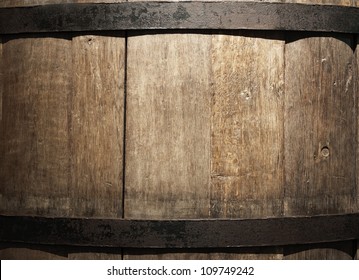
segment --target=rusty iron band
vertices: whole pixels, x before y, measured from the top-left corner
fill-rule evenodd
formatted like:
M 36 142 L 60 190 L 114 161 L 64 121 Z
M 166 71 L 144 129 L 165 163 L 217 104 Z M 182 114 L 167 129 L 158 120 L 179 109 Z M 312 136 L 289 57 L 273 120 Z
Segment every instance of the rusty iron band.
M 359 239 L 359 213 L 353 214 L 329 215 L 252 219 L 162 220 L 136 220 L 114 219 L 78 218 L 55 218 L 24 216 L 0 216 L 0 242 L 16 242 L 37 244 L 83 246 L 133 248 L 209 248 L 278 246 L 282 245 L 305 244 L 341 241 Z
M 0 34 L 36 33 L 41 32 L 95 31 L 128 30 L 179 30 L 183 29 L 204 30 L 238 30 L 242 29 L 261 30 L 315 31 L 349 33 L 359 33 L 359 8 L 351 7 L 324 5 L 311 5 L 287 3 L 239 2 L 213 2 L 198 1 L 194 2 L 131 2 L 99 4 L 58 4 L 28 7 L 0 8 Z

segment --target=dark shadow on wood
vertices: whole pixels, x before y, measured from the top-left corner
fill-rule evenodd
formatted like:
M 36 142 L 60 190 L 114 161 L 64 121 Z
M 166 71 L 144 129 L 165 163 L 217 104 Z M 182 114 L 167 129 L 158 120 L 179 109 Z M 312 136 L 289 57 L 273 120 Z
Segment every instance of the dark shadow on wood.
M 351 241 L 333 242 L 327 243 L 311 244 L 284 246 L 284 259 L 313 259 L 310 254 L 311 253 L 307 254 L 308 251 L 318 251 L 315 253 L 316 259 L 343 259 L 354 258 L 355 254 L 354 246 L 356 245 L 356 240 Z M 335 252 L 334 254 L 331 254 L 331 250 Z
M 50 38 L 59 39 L 72 40 L 74 37 L 90 35 L 98 36 L 111 37 L 116 37 L 121 38 L 125 37 L 125 32 L 123 31 L 92 31 L 90 32 L 72 32 L 40 33 L 30 33 L 18 34 L 6 35 L 2 35 L 3 40 L 3 44 L 4 44 L 9 41 L 18 39 L 37 38 Z
M 287 31 L 285 35 L 285 38 L 286 44 L 292 43 L 299 40 L 310 38 L 316 38 L 314 37 L 321 38 L 334 38 L 341 41 L 351 47 L 354 51 L 353 47 L 355 42 L 355 35 L 351 34 L 334 33 L 322 32 L 303 32 L 291 31 Z

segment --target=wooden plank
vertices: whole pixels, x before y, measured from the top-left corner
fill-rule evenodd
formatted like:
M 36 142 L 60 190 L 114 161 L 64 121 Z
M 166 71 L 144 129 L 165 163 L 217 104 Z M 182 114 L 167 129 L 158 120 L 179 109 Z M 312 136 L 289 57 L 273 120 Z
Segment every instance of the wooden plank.
M 156 218 L 255 217 L 280 215 L 282 191 L 281 187 L 282 177 L 281 137 L 283 133 L 282 128 L 283 52 L 284 41 L 267 38 L 242 37 L 237 34 L 212 36 L 195 34 L 165 34 L 161 35 L 132 36 L 128 40 L 128 90 L 126 134 L 126 181 L 125 218 Z M 198 255 L 178 254 L 168 253 L 168 256 L 148 254 L 144 257 L 159 258 L 196 258 Z M 252 258 L 261 256 L 237 253 L 226 257 L 235 258 Z M 261 165 L 253 172 L 249 170 L 257 159 Z M 277 251 L 270 258 L 280 258 L 281 254 Z M 267 133 L 260 135 L 258 129 L 266 129 Z M 266 77 L 261 81 L 256 78 L 262 75 Z M 129 253 L 126 258 L 138 257 Z M 271 116 L 261 117 L 261 113 Z M 266 52 L 272 47 L 270 55 Z M 259 57 L 253 63 L 253 57 Z M 266 186 L 260 189 L 262 183 Z
M 0 151 L 1 155 L 0 168 L 0 183 L 1 187 L 0 204 L 0 212 L 4 214 L 63 215 L 68 215 L 71 204 L 68 194 L 69 170 L 69 160 L 67 114 L 67 99 L 71 92 L 71 41 L 60 38 L 21 38 L 12 40 L 4 40 L 3 45 L 2 67 L 3 71 L 3 102 L 2 119 L 0 125 Z M 29 250 L 25 248 L 18 248 L 13 251 L 9 249 L 0 250 L 3 258 L 30 258 L 33 252 L 33 258 L 53 258 L 46 252 Z
M 244 34 L 238 33 L 231 35 L 217 35 L 213 37 L 212 50 L 213 91 L 211 125 L 211 179 L 210 202 L 210 216 L 217 218 L 252 218 L 280 216 L 282 211 L 283 181 L 283 163 L 282 142 L 283 128 L 284 41 L 276 38 L 276 34 L 248 32 Z M 280 248 L 276 248 L 273 254 L 234 254 L 231 258 L 258 259 L 280 259 L 282 255 Z
M 286 55 L 285 82 L 286 86 L 285 111 L 285 186 L 284 215 L 306 215 L 344 213 L 355 211 L 356 200 L 353 196 L 356 187 L 355 176 L 355 155 L 354 151 L 356 143 L 356 111 L 353 75 L 353 57 L 351 36 L 347 36 L 290 38 L 286 46 Z M 331 258 L 342 258 L 340 250 L 330 249 L 309 250 L 303 254 L 292 255 L 287 258 L 304 258 L 315 259 L 327 256 Z M 352 257 L 346 250 L 348 259 Z M 291 254 L 290 250 L 286 253 Z
M 127 96 L 126 125 L 126 171 L 125 218 L 149 219 L 162 218 L 202 218 L 208 216 L 208 200 L 210 153 L 210 125 L 209 121 L 210 109 L 210 74 L 209 59 L 210 35 L 181 34 L 144 35 L 133 36 L 133 34 L 128 39 Z
M 2 67 L 4 74 L 3 118 L 0 125 L 2 158 L 0 172 L 1 191 L 0 200 L 0 213 L 5 214 L 26 215 L 99 217 L 122 217 L 123 132 L 124 70 L 125 38 L 116 36 L 88 36 L 70 38 L 50 37 L 9 38 L 3 45 L 3 56 Z M 70 254 L 70 258 L 82 258 L 86 255 Z M 97 258 L 99 254 L 94 254 L 92 258 Z
M 69 186 L 69 163 L 67 105 L 68 98 L 71 93 L 71 41 L 66 39 L 50 38 L 20 38 L 4 42 L 3 47 L 3 108 L 1 126 L 1 137 L 0 144 L 2 156 L 0 172 L 1 195 L 0 200 L 0 212 L 6 214 L 59 215 L 66 216 L 71 206 L 71 202 L 68 196 Z
M 286 76 L 285 133 L 286 183 L 287 187 L 286 192 L 285 211 L 287 215 L 310 215 L 326 213 L 335 213 L 352 212 L 355 200 L 352 194 L 355 187 L 355 156 L 353 152 L 355 145 L 355 98 L 353 76 L 353 57 L 350 36 L 343 36 L 335 38 L 318 37 L 301 39 L 286 45 Z M 305 133 L 294 133 L 302 129 Z
M 72 197 L 76 206 L 71 209 L 71 216 L 94 217 L 122 217 L 122 194 L 123 152 L 124 84 L 124 67 L 125 41 L 124 37 L 102 36 L 87 35 L 74 37 L 72 41 L 73 77 L 73 94 L 69 102 L 71 141 L 70 139 L 71 159 Z
M 71 216 L 118 218 L 122 216 L 123 168 L 124 104 L 124 86 L 125 38 L 117 36 L 101 36 L 88 35 L 73 37 L 72 42 L 73 76 L 73 94 L 69 102 L 71 117 L 70 129 L 71 133 L 70 147 L 71 151 L 71 195 L 75 206 L 71 210 Z M 116 254 L 92 251 L 69 252 L 69 259 L 121 259 L 121 250 Z
M 134 33 L 128 37 L 127 82 L 126 137 L 126 156 L 125 199 L 124 218 L 131 218 L 142 219 L 203 218 L 208 217 L 210 167 L 210 75 L 210 50 L 211 36 L 194 34 L 167 34 L 145 35 Z M 132 251 L 124 251 L 124 259 L 139 258 Z M 165 255 L 170 258 L 176 259 L 184 256 L 172 252 Z M 144 258 L 166 258 L 162 254 L 148 255 Z
M 220 218 L 252 218 L 276 216 L 280 216 L 282 209 L 283 183 L 283 155 L 282 151 L 283 143 L 283 105 L 284 63 L 283 57 L 284 41 L 271 38 L 265 38 L 266 33 L 247 33 L 245 37 L 238 33 L 232 36 L 224 35 L 217 35 L 213 37 L 212 48 L 213 90 L 211 132 L 211 192 L 210 213 L 211 217 Z
M 350 36 L 343 36 L 334 38 L 326 37 L 322 34 L 317 34 L 318 38 L 292 38 L 286 46 L 286 80 L 285 123 L 286 194 L 284 211 L 286 215 L 300 214 L 333 213 L 339 213 L 355 211 L 355 200 L 352 196 L 355 191 L 355 155 L 352 149 L 355 142 L 356 109 L 353 108 L 356 96 L 351 78 L 353 74 L 349 67 L 353 65 Z M 326 248 L 312 249 L 305 247 L 301 253 L 288 246 L 285 251 L 285 259 L 351 258 L 350 242 L 340 244 L 332 243 Z M 356 0 L 287 0 L 284 2 L 354 6 Z M 298 129 L 308 131 L 307 136 L 300 137 L 294 132 Z M 329 156 L 326 157 L 328 150 L 324 148 L 329 147 Z

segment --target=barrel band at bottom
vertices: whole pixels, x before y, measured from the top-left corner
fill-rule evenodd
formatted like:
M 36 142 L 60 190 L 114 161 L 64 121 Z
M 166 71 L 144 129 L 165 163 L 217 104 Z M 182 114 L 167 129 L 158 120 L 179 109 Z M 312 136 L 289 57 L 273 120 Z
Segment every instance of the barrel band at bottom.
M 0 241 L 7 242 L 19 242 L 35 244 L 85 246 L 133 248 L 211 248 L 272 246 L 342 241 L 348 240 L 359 239 L 359 213 L 353 214 L 308 216 L 302 217 L 288 217 L 253 219 L 207 219 L 169 220 L 138 220 L 83 218 L 58 218 L 27 216 L 8 216 L 0 215 Z

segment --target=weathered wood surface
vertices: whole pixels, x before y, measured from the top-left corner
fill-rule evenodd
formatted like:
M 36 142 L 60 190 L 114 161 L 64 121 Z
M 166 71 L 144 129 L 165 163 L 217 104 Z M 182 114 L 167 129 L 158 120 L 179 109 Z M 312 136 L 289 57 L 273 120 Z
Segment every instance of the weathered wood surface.
M 122 213 L 123 110 L 125 43 L 124 37 L 90 35 L 74 37 L 8 38 L 0 44 L 3 98 L 0 92 L 0 212 L 7 214 L 22 214 L 119 217 L 123 214 L 127 218 L 186 218 L 229 217 L 244 218 L 282 215 L 357 212 L 359 198 L 355 183 L 356 142 L 358 74 L 354 64 L 359 62 L 358 48 L 355 63 L 351 47 L 354 43 L 350 35 L 326 37 L 319 33 L 299 37 L 257 32 L 214 34 L 142 34 L 133 32 L 128 39 L 127 78 L 125 207 Z M 221 259 L 229 258 L 344 259 L 353 257 L 354 245 L 351 241 L 321 245 L 290 247 L 280 248 L 245 250 L 229 250 L 218 252 L 189 250 L 178 252 L 168 250 L 152 251 L 125 251 L 124 259 L 148 258 Z M 120 258 L 120 252 L 58 252 L 35 247 L 10 249 L 1 247 L 0 258 Z M 14 1 L 2 0 L 0 7 L 72 2 L 121 2 L 117 1 L 70 1 L 54 0 Z M 359 5 L 357 0 L 286 0 L 286 2 L 346 5 Z
M 243 37 L 238 33 L 229 35 L 178 34 L 174 35 L 164 34 L 137 36 L 130 36 L 128 40 L 126 151 L 126 177 L 125 218 L 156 218 L 255 217 L 280 215 L 281 182 L 282 178 L 281 159 L 282 114 L 283 56 L 284 41 L 262 38 Z M 252 167 L 257 160 L 264 163 L 255 171 Z M 233 253 L 231 258 L 249 257 Z M 168 256 L 172 258 L 187 256 L 179 254 Z M 264 75 L 262 80 L 257 80 L 257 75 Z M 267 53 L 269 46 L 273 47 L 271 53 Z M 248 68 L 240 68 L 248 62 Z M 260 129 L 268 131 L 260 135 Z M 270 118 L 260 116 L 270 114 Z M 278 168 L 278 173 L 270 173 Z M 253 62 L 255 55 L 259 59 Z M 253 119 L 253 109 L 256 113 Z
M 202 218 L 208 216 L 209 191 L 210 136 L 210 64 L 209 59 L 210 35 L 180 34 L 146 35 L 139 35 L 131 34 L 128 39 L 127 78 L 126 142 L 125 218 Z
M 0 198 L 0 212 L 14 214 L 55 215 L 68 215 L 71 205 L 69 194 L 69 163 L 70 155 L 68 147 L 69 132 L 67 119 L 68 115 L 68 98 L 71 93 L 71 40 L 59 38 L 17 38 L 3 43 L 2 67 L 3 71 L 3 107 L 1 127 L 1 157 L 0 180 L 2 194 Z M 54 62 L 53 57 L 61 58 Z
M 71 216 L 98 217 L 122 217 L 122 202 L 123 144 L 124 130 L 123 126 L 124 118 L 124 62 L 125 46 L 123 37 L 86 35 L 74 37 L 72 41 L 73 77 L 73 93 L 69 100 L 71 124 L 71 138 L 70 142 L 71 152 L 71 189 L 75 207 L 72 210 Z
M 216 218 L 233 217 L 252 218 L 275 216 L 280 216 L 282 212 L 283 180 L 283 109 L 284 61 L 283 57 L 284 47 L 284 41 L 275 38 L 275 34 L 271 37 L 266 37 L 267 33 L 250 33 L 236 33 L 229 35 L 214 35 L 211 43 L 212 76 L 211 145 L 211 183 L 210 216 Z
M 313 215 L 321 213 L 344 213 L 353 211 L 356 203 L 355 198 L 352 194 L 355 189 L 355 182 L 356 108 L 353 76 L 354 66 L 353 55 L 350 36 L 332 38 L 324 37 L 304 38 L 286 44 L 286 84 L 285 117 L 285 155 L 286 183 L 285 211 L 286 215 Z
M 356 211 L 356 203 L 353 194 L 356 190 L 355 174 L 356 116 L 356 93 L 354 89 L 353 72 L 354 63 L 352 48 L 352 36 L 338 36 L 328 37 L 324 34 L 317 34 L 313 36 L 301 37 L 288 36 L 285 51 L 285 117 L 284 153 L 285 163 L 285 186 L 284 211 L 285 215 L 328 213 L 344 213 Z M 341 245 L 331 244 L 328 248 L 314 249 L 307 247 L 301 252 L 295 253 L 289 246 L 285 252 L 285 259 L 320 259 L 324 258 L 335 259 L 341 259 L 352 258 L 351 242 Z M 352 5 L 356 1 L 346 0 L 330 1 L 314 0 L 285 1 L 290 2 L 316 4 Z
M 6 214 L 56 216 L 107 217 L 122 217 L 122 212 L 123 134 L 124 56 L 125 38 L 112 36 L 44 37 L 16 38 L 8 37 L 4 40 L 1 68 L 3 72 L 3 109 L 0 127 L 1 146 L 0 179 L 1 188 L 0 203 L 0 212 Z

